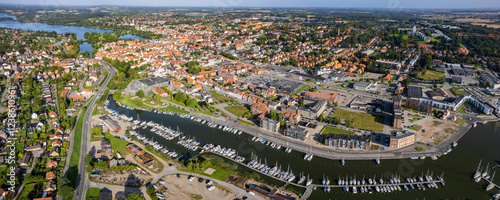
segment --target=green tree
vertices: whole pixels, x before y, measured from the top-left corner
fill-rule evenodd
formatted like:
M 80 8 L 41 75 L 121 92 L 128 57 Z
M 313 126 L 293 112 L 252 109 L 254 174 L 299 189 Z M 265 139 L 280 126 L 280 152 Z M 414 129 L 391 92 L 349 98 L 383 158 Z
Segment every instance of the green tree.
M 162 99 L 161 95 L 157 94 L 155 94 L 154 97 L 153 97 L 156 102 L 160 103 Z
M 351 127 L 351 121 L 350 120 L 346 120 L 345 123 L 346 128 L 347 127 Z
M 182 92 L 178 92 L 177 94 L 176 92 L 174 99 L 177 101 L 184 103 L 187 99 L 186 94 L 185 96 Z
M 136 193 L 130 193 L 125 200 L 146 200 L 143 195 L 140 195 Z
M 138 97 L 143 98 L 145 97 L 145 94 L 143 90 L 142 89 L 138 91 L 137 90 L 136 94 Z
M 276 119 L 277 116 L 274 110 L 271 110 L 269 114 L 269 117 L 272 119 Z
M 324 119 L 323 114 L 320 114 L 318 118 L 318 121 L 323 121 Z
M 192 107 L 194 108 L 199 106 L 198 102 L 196 102 L 196 101 L 192 99 L 188 99 L 185 104 L 187 105 L 185 106 Z

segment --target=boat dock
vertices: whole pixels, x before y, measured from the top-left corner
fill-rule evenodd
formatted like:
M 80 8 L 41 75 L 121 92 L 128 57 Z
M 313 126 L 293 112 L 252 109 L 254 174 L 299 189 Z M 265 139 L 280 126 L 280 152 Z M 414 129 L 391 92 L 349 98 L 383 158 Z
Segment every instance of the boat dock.
M 368 188 L 372 188 L 376 186 L 381 187 L 402 186 L 416 185 L 418 184 L 422 185 L 426 185 L 430 183 L 438 184 L 438 183 L 444 186 L 444 180 L 440 179 L 440 180 L 425 181 L 421 182 L 405 183 L 395 183 L 391 184 L 391 183 L 383 184 L 379 184 L 351 185 L 330 185 L 312 184 L 308 186 L 300 199 L 301 200 L 307 200 L 308 198 L 312 193 L 314 189 L 315 186 L 317 189 L 326 187 L 335 188 L 341 188 L 348 187 L 350 188 L 355 187 L 359 188 L 363 187 Z

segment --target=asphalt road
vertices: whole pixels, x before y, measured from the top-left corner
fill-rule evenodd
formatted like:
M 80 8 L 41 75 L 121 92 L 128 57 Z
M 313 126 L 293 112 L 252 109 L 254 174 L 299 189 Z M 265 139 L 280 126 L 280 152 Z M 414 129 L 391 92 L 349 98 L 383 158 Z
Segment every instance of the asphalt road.
M 84 158 L 87 155 L 89 146 L 90 146 L 89 139 L 89 125 L 91 114 L 94 109 L 96 104 L 95 105 L 96 100 L 100 98 L 100 96 L 104 94 L 105 90 L 111 79 L 115 73 L 115 69 L 106 64 L 106 68 L 108 69 L 108 75 L 104 84 L 99 89 L 97 93 L 94 98 L 89 101 L 91 101 L 88 105 L 86 113 L 84 115 L 82 135 L 82 141 L 79 165 L 78 170 L 77 185 L 75 191 L 75 197 L 72 199 L 85 199 L 85 192 L 89 187 L 90 183 L 87 176 L 85 169 Z M 77 140 L 72 142 L 78 142 Z

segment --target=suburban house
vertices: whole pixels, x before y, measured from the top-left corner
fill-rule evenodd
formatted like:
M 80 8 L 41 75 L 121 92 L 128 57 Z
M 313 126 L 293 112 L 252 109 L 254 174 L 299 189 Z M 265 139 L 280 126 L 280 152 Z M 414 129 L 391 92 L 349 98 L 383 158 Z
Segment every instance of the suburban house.
M 46 168 L 53 168 L 57 167 L 58 163 L 57 161 L 50 159 L 47 161 Z
M 51 157 L 56 157 L 60 155 L 61 149 L 60 147 L 54 147 L 54 148 L 50 150 L 48 155 Z

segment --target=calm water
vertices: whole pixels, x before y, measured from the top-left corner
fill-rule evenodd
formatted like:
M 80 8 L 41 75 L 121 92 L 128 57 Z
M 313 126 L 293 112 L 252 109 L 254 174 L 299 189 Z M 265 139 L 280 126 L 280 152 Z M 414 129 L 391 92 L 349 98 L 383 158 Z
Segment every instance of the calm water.
M 0 27 L 25 30 L 36 31 L 46 31 L 50 32 L 54 31 L 59 34 L 63 34 L 67 32 L 76 33 L 77 40 L 84 40 L 84 34 L 87 32 L 91 33 L 92 32 L 104 33 L 107 32 L 115 32 L 112 30 L 100 29 L 94 28 L 78 27 L 74 26 L 54 25 L 43 24 L 37 23 L 22 23 L 15 21 L 0 21 Z M 93 48 L 89 43 L 83 42 L 80 46 L 80 53 L 87 51 L 90 53 L 92 52 Z M 138 39 L 143 40 L 144 38 L 135 35 L 127 34 L 119 37 L 122 39 L 134 39 L 132 40 Z M 11 16 L 4 14 L 0 14 L 0 18 L 3 17 L 13 17 L 15 20 L 15 16 Z
M 12 16 L 2 13 L 0 13 L 0 18 L 8 18 L 6 17 L 11 18 L 14 20 L 18 19 L 14 16 Z
M 202 145 L 206 143 L 216 143 L 222 146 L 236 149 L 240 155 L 248 158 L 252 155 L 258 155 L 261 160 L 273 166 L 276 162 L 284 169 L 290 168 L 296 175 L 303 172 L 313 178 L 315 183 L 319 183 L 323 176 L 328 176 L 334 184 L 339 177 L 354 176 L 358 178 L 367 177 L 388 178 L 397 174 L 404 178 L 411 176 L 420 175 L 429 171 L 438 176 L 444 172 L 446 187 L 435 189 L 396 192 L 387 194 L 353 194 L 344 192 L 339 188 L 332 189 L 331 193 L 324 193 L 320 187 L 311 195 L 310 199 L 448 199 L 490 199 L 492 194 L 497 193 L 498 189 L 493 189 L 489 192 L 484 191 L 485 182 L 475 183 L 470 178 L 476 169 L 480 159 L 483 159 L 483 164 L 489 163 L 493 165 L 500 160 L 500 133 L 499 129 L 500 123 L 491 123 L 473 128 L 459 141 L 459 145 L 449 154 L 434 161 L 428 158 L 423 160 L 411 160 L 407 159 L 397 160 L 382 160 L 381 165 L 377 165 L 373 160 L 361 161 L 346 161 L 346 166 L 341 166 L 338 160 L 331 160 L 315 157 L 309 162 L 302 159 L 304 153 L 294 152 L 288 154 L 251 141 L 252 136 L 246 134 L 235 135 L 205 126 L 193 121 L 175 116 L 163 115 L 147 112 L 129 110 L 116 106 L 111 97 L 110 109 L 116 109 L 118 113 L 127 115 L 136 118 L 138 114 L 141 120 L 154 121 L 175 129 L 179 128 L 186 136 L 195 137 Z M 198 154 L 176 144 L 177 140 L 168 141 L 150 132 L 149 129 L 136 129 L 142 134 L 164 144 L 167 148 L 184 154 L 188 157 Z

